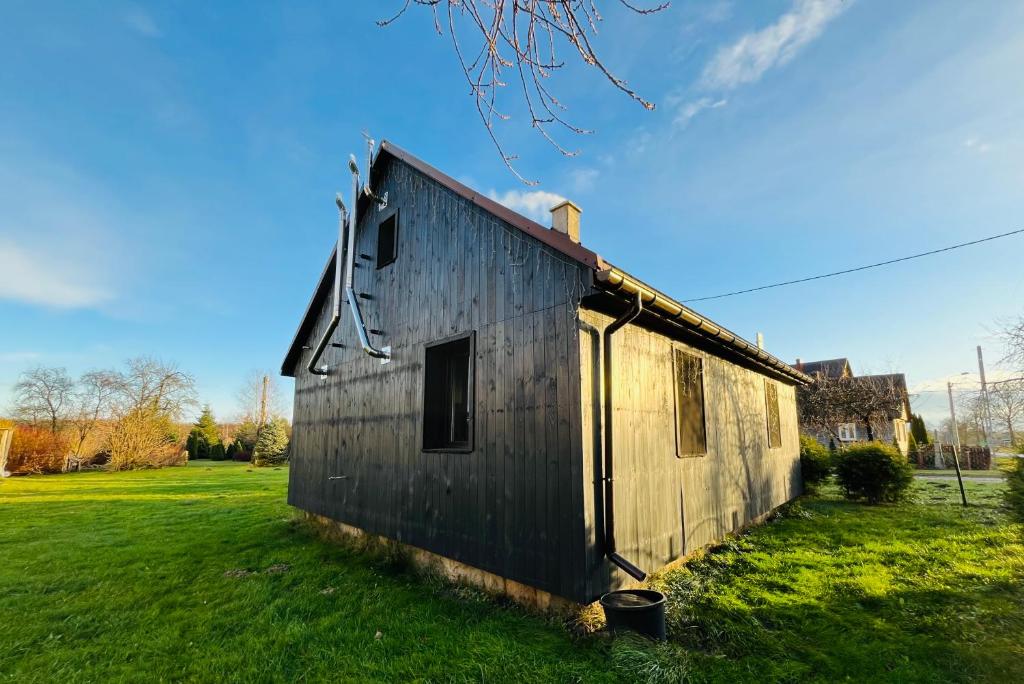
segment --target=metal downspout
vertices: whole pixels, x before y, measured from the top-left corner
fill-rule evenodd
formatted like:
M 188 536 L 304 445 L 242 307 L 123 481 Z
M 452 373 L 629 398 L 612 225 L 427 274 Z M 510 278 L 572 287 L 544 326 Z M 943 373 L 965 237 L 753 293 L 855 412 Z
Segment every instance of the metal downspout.
M 638 581 L 643 581 L 647 574 L 618 554 L 616 550 L 614 516 L 613 445 L 614 447 L 613 424 L 613 372 L 611 339 L 613 334 L 637 317 L 643 310 L 642 292 L 637 292 L 634 304 L 604 330 L 602 347 L 603 355 L 604 415 L 604 491 L 605 553 L 609 560 Z
M 381 363 L 387 363 L 391 357 L 390 347 L 386 346 L 380 349 L 375 348 L 369 340 L 358 302 L 358 298 L 354 290 L 354 263 L 355 235 L 358 225 L 358 205 L 360 190 L 359 173 L 357 163 L 354 156 L 350 156 L 349 166 L 353 176 L 353 193 L 352 197 L 353 207 L 348 234 L 348 241 L 346 255 L 345 295 L 348 301 L 362 349 L 371 357 L 381 359 Z M 376 200 L 373 196 L 367 193 L 371 200 Z M 368 177 L 370 171 L 368 167 Z
M 335 276 L 333 290 L 333 296 L 332 317 L 313 353 L 307 366 L 308 371 L 315 375 L 325 376 L 329 373 L 325 367 L 316 367 L 319 361 L 340 321 L 340 310 L 342 270 L 342 254 L 345 243 L 345 233 L 348 220 L 347 211 L 340 194 L 335 199 L 339 210 L 339 233 L 335 256 Z

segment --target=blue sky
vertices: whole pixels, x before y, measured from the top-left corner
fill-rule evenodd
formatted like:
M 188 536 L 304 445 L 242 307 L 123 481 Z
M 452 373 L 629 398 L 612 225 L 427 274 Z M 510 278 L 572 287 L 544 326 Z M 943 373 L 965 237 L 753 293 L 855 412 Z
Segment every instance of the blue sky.
M 594 71 L 572 64 L 552 79 L 572 118 L 595 133 L 561 140 L 581 154 L 564 159 L 531 130 L 511 92 L 505 99 L 512 118 L 497 131 L 537 187 L 523 186 L 503 167 L 481 126 L 447 38 L 435 35 L 427 12 L 414 10 L 386 30 L 373 23 L 401 3 L 6 2 L 0 27 L 0 287 L 0 407 L 19 372 L 35 364 L 58 365 L 77 373 L 145 353 L 177 362 L 197 377 L 201 395 L 224 418 L 236 413 L 233 396 L 248 372 L 277 369 L 336 234 L 335 192 L 347 187 L 346 155 L 362 149 L 361 130 L 389 139 L 467 183 L 541 219 L 554 196 L 569 197 L 583 207 L 582 241 L 603 256 L 682 300 L 848 267 L 1020 228 L 1024 210 L 1024 5 L 1018 2 L 890 2 L 813 0 L 677 2 L 656 17 L 637 17 L 607 2 L 598 47 L 608 66 L 659 107 L 650 113 L 614 90 Z M 999 320 L 1024 314 L 1024 238 L 1016 237 L 894 267 L 695 306 L 748 339 L 763 331 L 768 349 L 785 360 L 848 356 L 857 371 L 903 371 L 915 389 L 940 389 L 945 377 L 974 369 L 977 343 L 994 363 L 1000 351 L 992 333 Z M 930 417 L 942 416 L 942 395 L 924 391 L 915 404 Z

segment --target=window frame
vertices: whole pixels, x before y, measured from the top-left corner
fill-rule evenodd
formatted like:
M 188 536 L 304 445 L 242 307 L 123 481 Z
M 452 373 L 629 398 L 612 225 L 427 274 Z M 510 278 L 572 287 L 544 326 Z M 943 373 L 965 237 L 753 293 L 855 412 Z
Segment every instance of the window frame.
M 475 448 L 475 415 L 476 407 L 475 403 L 476 367 L 476 330 L 450 336 L 424 344 L 422 377 L 423 383 L 420 428 L 420 437 L 421 453 L 472 453 Z M 429 389 L 427 385 L 427 361 L 430 350 L 464 340 L 468 340 L 468 361 L 467 384 L 468 439 L 464 445 L 427 446 L 427 409 Z
M 839 438 L 841 442 L 852 442 L 857 441 L 856 423 L 852 422 L 838 424 L 838 428 Z M 844 432 L 846 435 L 844 438 Z
M 784 440 L 782 430 L 781 411 L 779 401 L 778 383 L 765 377 L 764 386 L 766 429 L 767 446 L 769 450 L 778 449 L 782 449 Z M 775 408 L 774 417 L 774 421 L 769 399 L 769 395 L 773 395 Z M 777 442 L 773 444 L 773 433 L 777 431 Z
M 708 453 L 706 397 L 706 388 L 704 368 L 705 356 L 693 352 L 685 348 L 673 346 L 671 350 L 673 401 L 673 413 L 674 423 L 673 427 L 675 442 L 675 452 L 677 458 L 695 458 L 706 457 Z M 683 450 L 680 417 L 681 406 L 680 402 L 679 371 L 678 365 L 683 356 L 687 356 L 699 362 L 700 368 L 700 400 L 703 450 L 696 452 Z
M 398 257 L 398 242 L 400 227 L 400 221 L 399 210 L 396 209 L 378 222 L 377 230 L 376 251 L 376 270 L 380 270 L 396 262 Z M 388 260 L 382 262 L 381 245 L 381 237 L 383 226 L 390 221 L 393 222 L 392 241 L 392 249 Z

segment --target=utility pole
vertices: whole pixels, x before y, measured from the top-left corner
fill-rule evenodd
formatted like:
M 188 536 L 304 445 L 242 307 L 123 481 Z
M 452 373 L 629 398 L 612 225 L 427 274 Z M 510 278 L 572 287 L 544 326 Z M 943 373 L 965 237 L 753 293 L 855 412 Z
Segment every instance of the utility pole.
M 959 453 L 961 447 L 953 397 L 952 382 L 947 382 L 951 422 L 951 427 L 953 432 L 954 462 L 962 500 L 963 506 L 968 506 L 959 462 Z
M 267 420 L 267 402 L 268 396 L 269 376 L 265 374 L 262 379 L 262 387 L 260 403 L 258 429 L 262 429 Z
M 981 389 L 981 394 L 983 405 L 982 430 L 984 447 L 990 447 L 989 438 L 992 429 L 986 378 L 983 357 L 982 348 L 978 344 L 977 351 Z

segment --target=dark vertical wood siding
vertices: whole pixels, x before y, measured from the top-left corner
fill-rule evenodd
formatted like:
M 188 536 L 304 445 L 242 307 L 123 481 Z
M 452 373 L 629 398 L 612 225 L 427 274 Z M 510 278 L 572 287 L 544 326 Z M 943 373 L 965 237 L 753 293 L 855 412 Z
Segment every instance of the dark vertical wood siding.
M 355 252 L 371 258 L 357 260 L 356 289 L 372 298 L 360 301 L 368 328 L 384 331 L 372 340 L 392 346 L 393 362 L 383 365 L 361 352 L 347 307 L 333 340 L 346 346 L 326 350 L 323 360 L 332 371 L 324 380 L 305 371 L 310 352 L 306 349 L 297 365 L 289 504 L 572 599 L 584 599 L 584 520 L 581 460 L 578 302 L 590 277 L 586 268 L 503 222 L 401 162 L 389 160 L 375 190 L 388 193 L 389 208 L 363 213 Z M 421 450 L 424 346 L 442 338 L 475 330 L 475 449 L 470 453 L 425 453 Z M 399 209 L 397 261 L 375 270 L 378 222 Z M 330 316 L 330 301 L 321 304 L 318 320 L 305 344 L 314 345 Z

